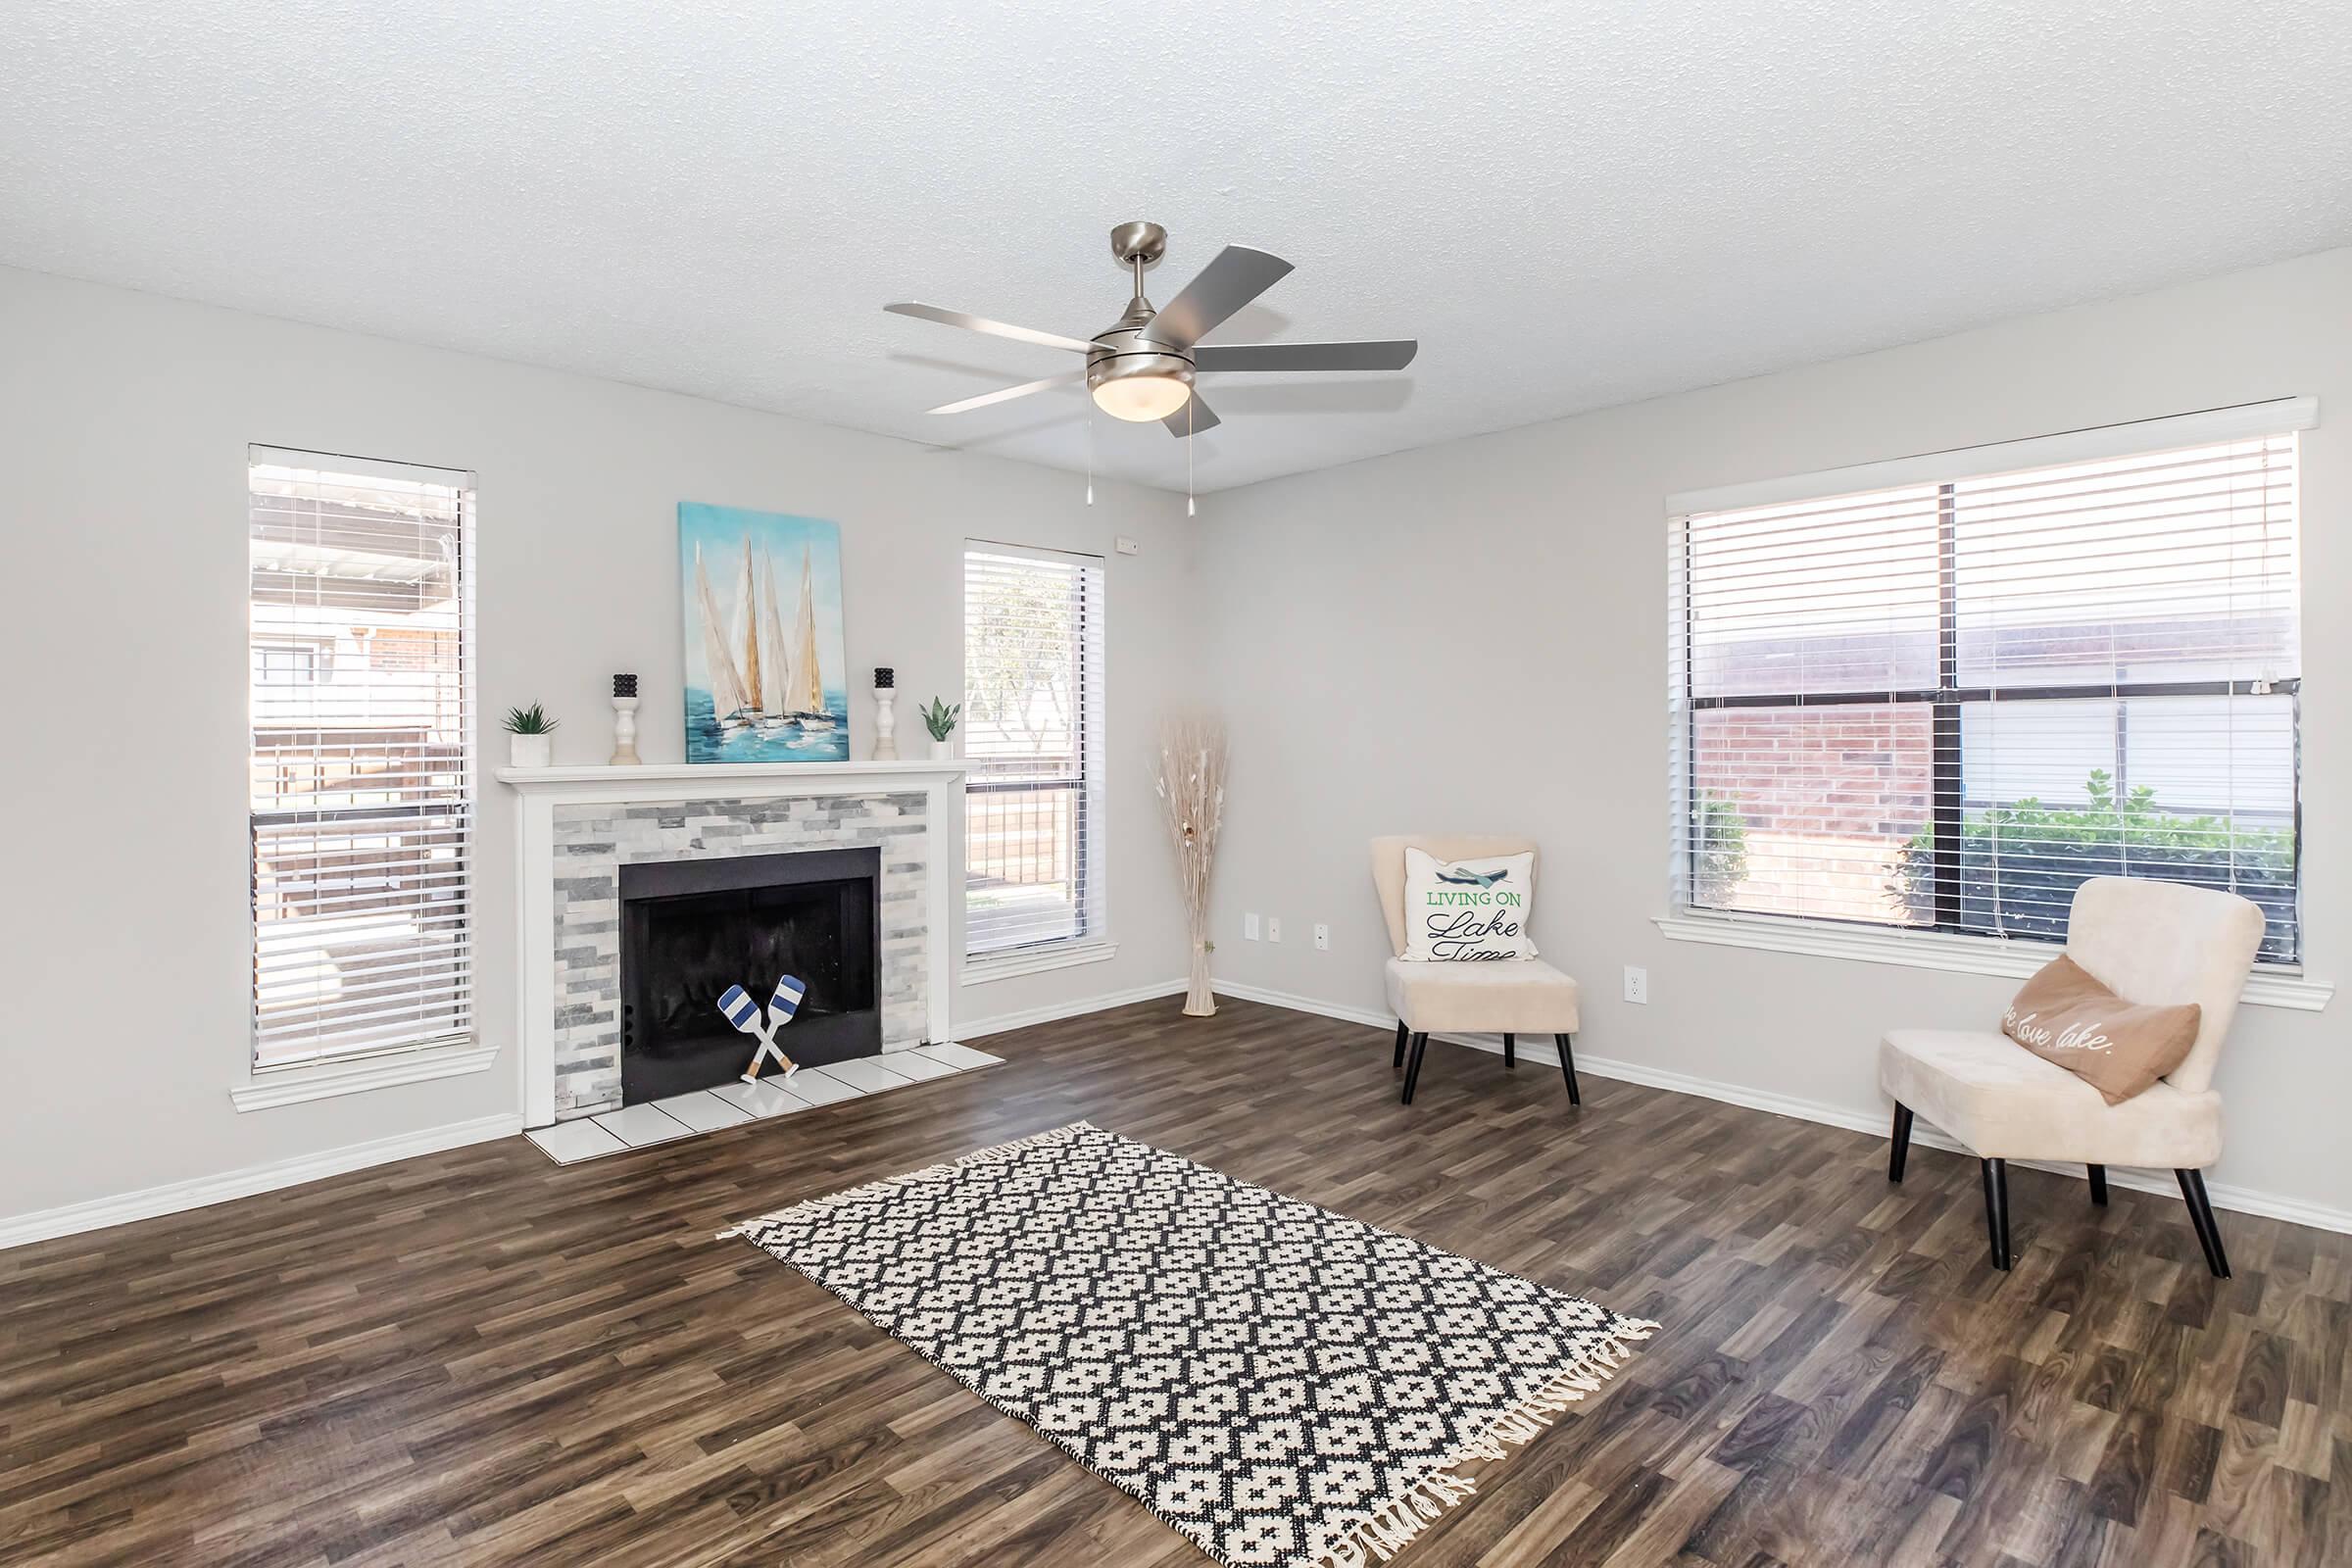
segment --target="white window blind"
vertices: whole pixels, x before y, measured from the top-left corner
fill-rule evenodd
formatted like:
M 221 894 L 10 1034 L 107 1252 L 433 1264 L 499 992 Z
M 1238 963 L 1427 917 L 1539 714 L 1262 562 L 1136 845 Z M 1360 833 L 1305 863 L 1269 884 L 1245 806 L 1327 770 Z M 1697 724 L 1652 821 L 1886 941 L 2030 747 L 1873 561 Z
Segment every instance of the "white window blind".
M 2009 937 L 2062 939 L 2073 890 L 2090 875 L 2137 876 L 2231 889 L 2260 903 L 2269 917 L 2263 958 L 2291 963 L 2300 954 L 2297 887 L 2299 651 L 2296 552 L 2296 436 L 2287 431 L 1995 472 L 1955 454 L 1949 478 L 1684 514 L 1672 532 L 1670 686 L 1676 895 L 1682 906 Z
M 1103 937 L 1102 769 L 1103 709 L 1102 570 L 1101 559 L 975 543 L 965 553 L 965 680 L 963 733 L 966 763 L 966 950 L 975 958 Z
M 254 1065 L 260 1069 L 465 1039 L 471 1031 L 469 869 L 473 804 L 471 557 L 472 488 L 468 474 L 255 447 L 249 468 L 251 793 Z

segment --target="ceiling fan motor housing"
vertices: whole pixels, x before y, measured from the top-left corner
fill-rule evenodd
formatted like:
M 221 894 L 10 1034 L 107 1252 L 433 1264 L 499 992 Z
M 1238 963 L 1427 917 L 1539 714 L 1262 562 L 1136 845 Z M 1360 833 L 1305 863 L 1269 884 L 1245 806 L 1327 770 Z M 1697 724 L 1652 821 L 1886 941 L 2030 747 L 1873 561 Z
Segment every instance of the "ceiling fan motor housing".
M 1140 377 L 1176 382 L 1188 388 L 1194 381 L 1195 364 L 1190 352 L 1152 340 L 1148 331 L 1156 312 L 1139 291 L 1117 323 L 1095 336 L 1088 354 L 1087 384 L 1091 393 L 1114 381 Z

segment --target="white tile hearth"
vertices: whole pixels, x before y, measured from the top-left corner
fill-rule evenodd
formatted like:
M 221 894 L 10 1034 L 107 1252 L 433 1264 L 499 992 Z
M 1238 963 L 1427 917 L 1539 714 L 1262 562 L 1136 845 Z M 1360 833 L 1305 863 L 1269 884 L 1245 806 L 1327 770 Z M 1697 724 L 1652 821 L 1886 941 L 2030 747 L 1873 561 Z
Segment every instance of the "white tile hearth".
M 599 1114 L 589 1119 L 612 1133 L 629 1147 L 636 1148 L 674 1140 L 695 1130 L 652 1103 L 623 1105 L 620 1109 Z
M 856 1058 L 826 1065 L 817 1069 L 828 1077 L 841 1080 L 862 1093 L 881 1092 L 916 1081 L 913 1075 L 895 1071 L 884 1063 L 890 1058 L 885 1056 Z
M 709 1091 L 696 1092 L 653 1102 L 656 1106 L 696 1132 L 706 1132 L 751 1119 L 749 1110 Z
M 911 1054 L 929 1058 L 959 1070 L 964 1070 L 994 1064 L 1003 1059 L 952 1041 L 919 1047 Z
M 617 1136 L 588 1119 L 579 1119 L 530 1131 L 525 1135 L 556 1162 L 564 1164 L 623 1151 L 628 1147 Z
M 750 1117 L 758 1119 L 813 1108 L 812 1102 L 800 1098 L 785 1087 L 783 1080 L 763 1078 L 756 1083 L 731 1083 L 708 1092 L 745 1110 Z
M 881 1061 L 887 1070 L 915 1081 L 921 1081 L 954 1075 L 959 1069 L 915 1050 L 905 1050 L 888 1054 Z
M 825 1105 L 859 1097 L 869 1091 L 861 1086 L 832 1075 L 827 1067 L 803 1067 L 787 1084 L 788 1091 L 814 1105 Z M 903 1085 L 912 1080 L 899 1080 Z
M 757 1121 L 778 1117 L 1002 1063 L 1001 1057 L 949 1042 L 823 1066 L 803 1067 L 788 1080 L 764 1079 L 756 1084 L 731 1083 L 712 1089 L 525 1131 L 525 1136 L 560 1165 Z

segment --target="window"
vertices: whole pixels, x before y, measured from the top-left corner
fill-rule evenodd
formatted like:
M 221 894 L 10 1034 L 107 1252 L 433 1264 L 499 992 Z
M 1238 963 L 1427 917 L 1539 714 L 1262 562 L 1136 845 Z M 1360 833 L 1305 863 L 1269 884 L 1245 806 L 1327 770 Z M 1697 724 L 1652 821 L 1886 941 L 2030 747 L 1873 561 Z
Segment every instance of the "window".
M 471 480 L 462 473 L 254 448 L 249 468 L 250 635 L 250 870 L 253 924 L 253 1061 L 257 1070 L 466 1039 L 471 1031 L 469 856 L 473 807 L 471 718 Z
M 1101 559 L 974 543 L 965 553 L 966 953 L 975 959 L 1102 940 L 1102 568 Z
M 257 644 L 252 648 L 253 677 L 256 686 L 308 685 L 318 679 L 319 650 L 313 644 L 294 644 L 271 646 Z
M 2073 890 L 2090 875 L 2143 876 L 2234 890 L 2267 911 L 2266 962 L 2299 959 L 2297 747 L 2299 695 L 2295 437 L 2278 404 L 2263 416 L 2227 410 L 2233 432 L 2254 416 L 2275 421 L 2266 432 L 2175 446 L 2161 436 L 2215 428 L 2212 416 L 1926 459 L 1862 471 L 1905 481 L 1852 490 L 1787 481 L 1750 506 L 1680 506 L 1673 547 L 1676 896 L 1681 907 L 2013 938 L 2062 940 Z M 2018 462 L 2089 446 L 2082 461 Z

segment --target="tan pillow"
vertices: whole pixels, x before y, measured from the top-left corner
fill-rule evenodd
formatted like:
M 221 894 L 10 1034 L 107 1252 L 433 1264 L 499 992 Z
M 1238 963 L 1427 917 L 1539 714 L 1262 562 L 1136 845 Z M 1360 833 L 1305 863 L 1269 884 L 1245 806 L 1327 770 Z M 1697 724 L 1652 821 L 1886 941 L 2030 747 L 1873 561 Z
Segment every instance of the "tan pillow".
M 2133 1004 L 2123 1000 L 2069 957 L 2063 955 L 2034 974 L 2018 993 L 2003 1017 L 2003 1032 L 2033 1054 L 2074 1072 L 2097 1089 L 2111 1106 L 2141 1093 L 2181 1064 L 2198 1036 L 2202 1010 L 2197 1004 L 2163 1005 Z

